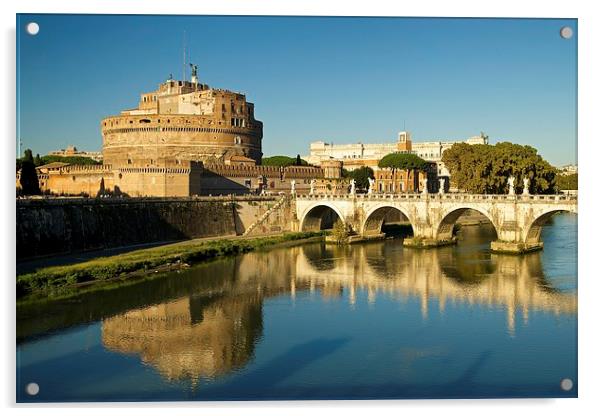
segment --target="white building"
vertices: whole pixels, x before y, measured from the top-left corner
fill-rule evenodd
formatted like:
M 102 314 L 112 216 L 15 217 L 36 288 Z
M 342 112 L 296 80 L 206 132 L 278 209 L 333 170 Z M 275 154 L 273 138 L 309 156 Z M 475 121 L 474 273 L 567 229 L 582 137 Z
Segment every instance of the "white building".
M 578 172 L 578 166 L 576 165 L 566 165 L 559 168 L 561 176 L 562 175 L 566 175 L 577 174 Z
M 70 145 L 65 149 L 57 150 L 49 152 L 48 155 L 55 156 L 69 157 L 74 156 L 78 156 L 90 158 L 96 161 L 102 161 L 103 157 L 102 152 L 94 152 L 84 151 L 78 150 L 74 145 Z
M 483 134 L 463 140 L 456 140 L 417 142 L 413 143 L 409 132 L 400 132 L 396 143 L 371 144 L 358 143 L 352 144 L 336 144 L 319 141 L 310 143 L 310 155 L 302 157 L 311 164 L 318 164 L 324 160 L 338 160 L 342 161 L 345 169 L 352 170 L 364 166 L 377 167 L 378 161 L 387 154 L 400 151 L 411 152 L 428 161 L 437 162 L 439 176 L 449 176 L 449 172 L 441 160 L 444 151 L 459 142 L 464 142 L 472 145 L 477 144 L 488 144 L 488 137 Z

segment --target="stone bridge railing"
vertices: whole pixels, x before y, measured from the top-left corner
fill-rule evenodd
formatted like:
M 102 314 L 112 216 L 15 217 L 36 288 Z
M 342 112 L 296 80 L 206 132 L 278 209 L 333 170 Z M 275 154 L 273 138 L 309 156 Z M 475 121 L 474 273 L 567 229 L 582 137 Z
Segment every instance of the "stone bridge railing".
M 557 202 L 577 201 L 577 195 L 556 194 L 552 195 L 519 195 L 497 194 L 465 194 L 461 193 L 429 194 L 393 193 L 389 194 L 385 193 L 377 194 L 345 194 L 341 195 L 323 194 L 313 194 L 297 195 L 297 199 L 322 200 L 327 200 L 331 201 L 340 200 L 358 199 L 367 200 L 409 200 L 422 201 L 426 200 L 447 201 L 455 201 L 470 202 L 477 201 L 481 202 L 485 201 L 499 201 L 538 202 L 550 203 L 551 202 Z
M 577 212 L 577 196 L 564 194 L 546 195 L 472 194 L 452 193 L 446 194 L 377 193 L 373 194 L 352 194 L 336 195 L 330 194 L 296 195 L 296 212 L 299 229 L 304 231 L 325 228 L 338 218 L 344 221 L 360 239 L 382 236 L 381 227 L 394 211 L 400 213 L 412 226 L 414 238 L 405 240 L 404 244 L 425 247 L 434 247 L 455 241 L 453 234 L 454 224 L 462 214 L 468 210 L 478 211 L 486 217 L 495 228 L 498 238 L 492 245 L 492 250 L 508 252 L 524 252 L 542 248 L 540 237 L 543 224 L 555 213 L 560 211 Z

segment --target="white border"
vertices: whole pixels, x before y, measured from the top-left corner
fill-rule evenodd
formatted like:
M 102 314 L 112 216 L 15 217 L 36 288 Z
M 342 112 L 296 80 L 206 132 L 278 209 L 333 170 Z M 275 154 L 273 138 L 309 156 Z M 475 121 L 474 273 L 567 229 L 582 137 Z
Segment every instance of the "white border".
M 600 410 L 600 356 L 602 352 L 600 337 L 602 311 L 599 300 L 601 291 L 602 271 L 599 266 L 600 251 L 597 214 L 602 208 L 601 200 L 593 185 L 599 181 L 596 168 L 601 154 L 599 129 L 601 108 L 597 102 L 602 95 L 600 90 L 602 19 L 595 9 L 596 2 L 554 1 L 528 2 L 521 0 L 507 0 L 495 2 L 460 0 L 430 0 L 391 3 L 379 0 L 362 2 L 351 0 L 318 0 L 260 1 L 246 0 L 205 2 L 190 0 L 155 1 L 151 0 L 96 0 L 42 1 L 20 0 L 18 4 L 3 2 L 1 18 L 4 36 L 2 74 L 4 97 L 0 100 L 4 145 L 1 183 L 4 197 L 1 228 L 4 232 L 2 252 L 4 267 L 4 323 L 2 355 L 6 365 L 1 382 L 2 404 L 13 408 L 9 412 L 22 411 L 64 415 L 85 412 L 93 415 L 106 413 L 106 406 L 132 409 L 141 406 L 148 415 L 164 415 L 166 406 L 184 414 L 212 413 L 229 415 L 243 411 L 250 414 L 294 414 L 342 412 L 359 415 L 373 409 L 383 414 L 418 411 L 422 414 L 470 414 L 505 415 L 509 413 L 529 411 L 548 415 L 589 414 Z M 579 18 L 579 144 L 578 155 L 580 176 L 579 235 L 579 399 L 549 400 L 451 400 L 427 401 L 281 402 L 117 404 L 69 405 L 64 409 L 59 405 L 15 407 L 15 345 L 14 310 L 15 208 L 14 201 L 15 107 L 15 16 L 16 12 L 45 13 L 195 14 L 328 15 L 371 16 L 546 17 Z

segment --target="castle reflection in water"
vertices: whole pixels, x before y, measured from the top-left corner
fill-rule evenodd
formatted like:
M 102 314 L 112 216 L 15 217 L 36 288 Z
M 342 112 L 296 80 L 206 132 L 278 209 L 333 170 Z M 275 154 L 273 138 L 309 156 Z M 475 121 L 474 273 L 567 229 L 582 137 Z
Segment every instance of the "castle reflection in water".
M 436 250 L 419 250 L 397 249 L 393 254 L 388 252 L 392 243 L 373 243 L 346 247 L 311 244 L 295 247 L 247 254 L 235 259 L 228 259 L 190 269 L 177 277 L 186 287 L 187 295 L 179 296 L 171 290 L 169 300 L 148 306 L 135 308 L 102 320 L 102 342 L 107 349 L 124 354 L 138 354 L 143 362 L 153 367 L 169 380 L 191 380 L 194 385 L 202 378 L 215 378 L 245 366 L 253 357 L 255 347 L 263 333 L 263 299 L 287 294 L 293 302 L 303 291 L 327 299 L 344 297 L 352 308 L 363 295 L 370 304 L 381 295 L 404 302 L 410 298 L 419 299 L 422 319 L 428 319 L 434 300 L 438 305 L 438 313 L 445 313 L 447 305 L 468 304 L 491 308 L 503 308 L 506 312 L 506 330 L 513 337 L 517 314 L 527 325 L 531 311 L 542 311 L 556 315 L 577 313 L 577 296 L 575 291 L 559 291 L 547 282 L 542 270 L 540 253 L 521 256 L 493 255 L 477 250 L 461 256 L 453 247 Z

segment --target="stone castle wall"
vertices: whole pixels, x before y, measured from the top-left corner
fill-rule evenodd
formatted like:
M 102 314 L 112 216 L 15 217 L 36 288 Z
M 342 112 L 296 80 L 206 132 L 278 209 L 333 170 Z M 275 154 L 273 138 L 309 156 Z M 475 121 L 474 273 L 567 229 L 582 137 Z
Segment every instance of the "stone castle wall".
M 21 259 L 47 255 L 53 255 L 155 242 L 173 241 L 204 237 L 240 235 L 276 203 L 277 197 L 243 196 L 245 197 L 179 198 L 160 199 L 146 198 L 88 198 L 34 199 L 17 200 L 16 215 L 17 258 Z M 281 232 L 290 230 L 290 219 L 279 216 L 273 224 Z
M 262 128 L 260 124 L 247 127 L 233 127 L 207 116 L 157 115 L 140 115 L 138 116 L 117 116 L 104 119 L 102 127 L 103 139 L 103 159 L 105 163 L 117 166 L 126 166 L 144 159 L 169 159 L 208 161 L 212 160 L 223 161 L 234 155 L 242 155 L 260 162 L 262 154 L 261 149 Z
M 47 169 L 46 172 L 38 174 L 41 190 L 50 192 L 57 195 L 74 195 L 97 196 L 104 185 L 104 192 L 111 194 L 135 197 L 146 196 L 167 197 L 172 196 L 181 197 L 199 194 L 200 178 L 202 171 L 201 164 L 193 162 L 184 162 L 177 164 L 173 162 L 160 161 L 154 166 L 133 166 L 114 168 L 110 165 L 71 165 Z
M 98 195 L 103 181 L 105 191 L 110 194 L 134 197 L 182 197 L 198 195 L 239 195 L 251 193 L 259 193 L 263 189 L 270 193 L 290 192 L 293 179 L 298 193 L 309 193 L 311 179 L 320 179 L 324 177 L 324 169 L 307 166 L 291 166 L 287 167 L 211 164 L 203 167 L 201 163 L 184 161 L 147 159 L 139 161 L 143 166 L 132 165 L 116 168 L 110 165 L 71 165 L 46 169 L 38 174 L 41 189 L 57 195 L 84 195 L 94 197 Z
M 254 193 L 258 193 L 263 189 L 268 193 L 291 192 L 291 181 L 295 180 L 295 190 L 300 193 L 309 193 L 311 179 L 319 179 L 324 177 L 324 169 L 308 166 L 289 166 L 284 168 L 275 166 L 251 166 L 237 165 L 231 166 L 218 164 L 206 165 L 201 178 L 201 183 L 200 187 L 202 195 L 218 195 Z
M 96 196 L 104 179 L 105 190 L 114 188 L 112 167 L 107 165 L 69 165 L 64 167 L 49 169 L 48 172 L 42 175 L 43 180 L 40 181 L 40 189 L 43 191 L 49 191 L 55 194 L 62 195 L 85 195 Z

